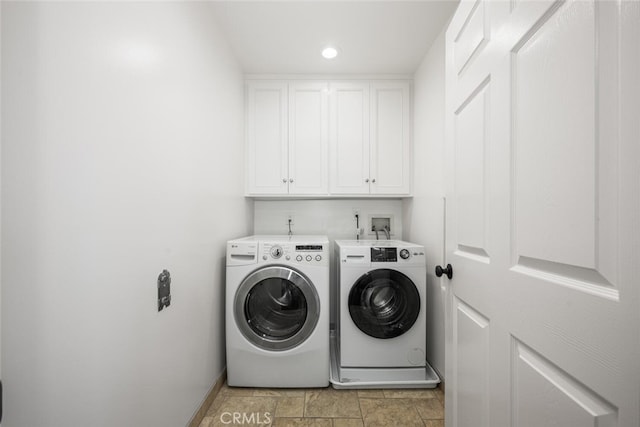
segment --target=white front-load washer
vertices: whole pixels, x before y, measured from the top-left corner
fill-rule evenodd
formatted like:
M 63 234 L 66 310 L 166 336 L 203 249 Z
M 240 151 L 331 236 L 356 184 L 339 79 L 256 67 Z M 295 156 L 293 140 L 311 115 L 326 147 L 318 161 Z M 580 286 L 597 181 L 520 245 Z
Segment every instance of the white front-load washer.
M 439 379 L 426 360 L 426 264 L 424 247 L 404 241 L 336 240 L 338 291 L 336 361 L 339 365 L 339 378 L 332 377 L 333 386 L 355 387 L 359 386 L 372 387 L 434 387 L 439 383 Z
M 253 236 L 230 241 L 227 244 L 226 295 L 225 301 L 227 372 L 227 381 L 229 386 L 256 387 L 326 387 L 329 383 L 329 263 L 329 242 L 326 236 Z

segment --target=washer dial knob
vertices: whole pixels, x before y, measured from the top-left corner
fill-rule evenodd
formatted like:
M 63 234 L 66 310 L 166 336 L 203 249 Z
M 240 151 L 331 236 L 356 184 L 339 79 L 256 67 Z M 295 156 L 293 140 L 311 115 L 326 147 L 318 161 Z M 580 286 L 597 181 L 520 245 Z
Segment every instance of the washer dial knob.
M 276 259 L 280 258 L 283 254 L 283 250 L 281 246 L 276 245 L 271 248 L 270 253 L 273 258 Z
M 406 260 L 407 259 L 411 256 L 410 251 L 406 249 L 402 249 L 400 252 L 400 256 L 401 258 Z

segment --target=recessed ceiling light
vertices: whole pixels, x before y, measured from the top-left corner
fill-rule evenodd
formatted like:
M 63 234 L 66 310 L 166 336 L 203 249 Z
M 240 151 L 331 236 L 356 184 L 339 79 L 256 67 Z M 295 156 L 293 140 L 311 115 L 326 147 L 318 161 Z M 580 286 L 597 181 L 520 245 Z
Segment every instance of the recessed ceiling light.
M 322 56 L 327 59 L 331 59 L 335 58 L 338 54 L 338 52 L 336 48 L 332 47 L 325 47 L 322 52 Z

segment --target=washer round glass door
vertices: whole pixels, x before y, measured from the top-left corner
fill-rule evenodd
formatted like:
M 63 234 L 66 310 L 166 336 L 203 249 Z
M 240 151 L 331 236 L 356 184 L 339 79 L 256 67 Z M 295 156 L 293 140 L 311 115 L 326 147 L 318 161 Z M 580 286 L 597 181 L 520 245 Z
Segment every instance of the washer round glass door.
M 411 329 L 418 317 L 420 310 L 420 295 L 414 283 L 405 275 L 399 271 L 388 269 L 378 269 L 369 272 L 360 277 L 352 287 L 348 297 L 349 310 L 352 320 L 360 330 L 371 337 L 383 339 L 393 338 L 401 335 Z
M 311 334 L 318 322 L 320 306 L 318 294 L 310 281 L 300 273 L 292 269 L 282 266 L 268 266 L 251 273 L 240 285 L 236 293 L 234 304 L 234 312 L 235 320 L 242 334 L 252 343 L 261 348 L 269 350 L 285 350 L 293 348 L 305 341 Z

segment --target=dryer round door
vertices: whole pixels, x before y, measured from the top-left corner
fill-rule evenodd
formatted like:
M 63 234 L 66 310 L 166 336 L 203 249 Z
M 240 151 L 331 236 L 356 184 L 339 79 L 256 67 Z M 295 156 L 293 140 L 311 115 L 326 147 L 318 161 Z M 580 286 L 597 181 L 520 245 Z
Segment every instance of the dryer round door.
M 313 332 L 317 324 L 320 313 L 320 304 L 317 292 L 312 283 L 304 276 L 295 270 L 282 266 L 269 266 L 260 269 L 247 276 L 237 289 L 234 305 L 234 314 L 236 323 L 244 337 L 256 346 L 268 350 L 285 350 L 293 348 L 305 341 Z
M 420 310 L 420 295 L 414 283 L 405 275 L 399 271 L 388 269 L 378 269 L 366 273 L 357 280 L 350 290 L 348 301 L 351 318 L 356 326 L 364 333 L 374 338 L 385 339 L 397 337 L 411 329 L 418 317 Z

